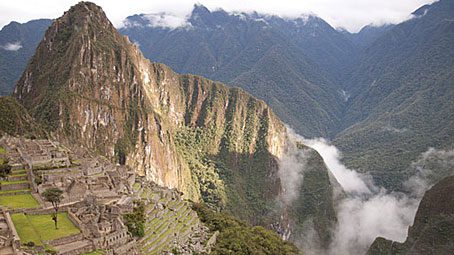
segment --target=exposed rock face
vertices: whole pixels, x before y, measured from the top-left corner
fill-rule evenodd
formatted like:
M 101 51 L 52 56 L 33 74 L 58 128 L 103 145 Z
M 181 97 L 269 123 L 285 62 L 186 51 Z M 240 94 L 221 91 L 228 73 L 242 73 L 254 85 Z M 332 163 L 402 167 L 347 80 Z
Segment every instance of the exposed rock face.
M 231 88 L 198 76 L 177 74 L 165 65 L 149 62 L 129 40 L 118 33 L 106 17 L 101 8 L 91 3 L 81 2 L 69 10 L 50 27 L 15 89 L 14 95 L 46 129 L 59 139 L 71 145 L 84 147 L 134 169 L 141 175 L 159 184 L 182 191 L 187 198 L 204 201 L 215 208 L 228 210 L 237 216 L 252 223 L 268 226 L 280 220 L 291 222 L 281 218 L 281 214 L 275 212 L 276 200 L 282 190 L 278 175 L 278 161 L 282 156 L 287 145 L 286 128 L 267 105 L 238 88 Z M 329 187 L 329 180 L 323 177 L 320 186 Z M 322 163 L 320 170 L 326 174 L 327 170 Z M 297 207 L 290 216 L 297 212 Z
M 454 249 L 454 196 L 452 195 L 454 191 L 454 176 L 443 179 L 425 193 L 425 194 L 418 208 L 413 225 L 409 228 L 407 240 L 403 243 L 393 242 L 383 238 L 377 238 L 372 245 L 367 254 L 375 255 L 382 254 L 451 254 Z
M 47 32 L 36 53 L 17 85 L 14 95 L 31 113 L 37 120 L 45 124 L 50 131 L 62 140 L 89 148 L 132 167 L 149 179 L 166 186 L 179 188 L 189 197 L 195 199 L 200 198 L 200 192 L 194 188 L 192 175 L 187 165 L 177 152 L 174 143 L 174 136 L 177 130 L 183 127 L 211 130 L 213 134 L 210 138 L 210 154 L 215 155 L 223 154 L 229 167 L 239 166 L 240 155 L 251 157 L 256 153 L 264 152 L 263 162 L 267 165 L 267 174 L 272 175 L 275 170 L 275 158 L 280 155 L 285 142 L 285 128 L 264 102 L 256 99 L 239 89 L 227 87 L 197 76 L 176 74 L 165 65 L 149 62 L 127 38 L 120 35 L 111 24 L 98 5 L 81 2 L 56 20 Z

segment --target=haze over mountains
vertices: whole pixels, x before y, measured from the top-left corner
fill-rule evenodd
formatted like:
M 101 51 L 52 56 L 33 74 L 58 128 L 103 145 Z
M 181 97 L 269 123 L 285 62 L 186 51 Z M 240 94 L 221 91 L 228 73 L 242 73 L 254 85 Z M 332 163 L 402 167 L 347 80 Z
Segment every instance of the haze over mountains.
M 150 180 L 183 191 L 188 198 L 204 202 L 213 208 L 227 211 L 248 222 L 271 228 L 289 240 L 313 253 L 330 252 L 340 247 L 346 252 L 365 252 L 372 240 L 356 240 L 363 232 L 343 234 L 361 244 L 354 247 L 339 235 L 349 223 L 346 216 L 360 217 L 366 207 L 376 209 L 384 204 L 400 214 L 405 208 L 406 216 L 397 219 L 400 233 L 404 230 L 425 190 L 445 177 L 454 174 L 452 155 L 454 143 L 454 1 L 442 0 L 415 10 L 411 19 L 400 24 L 377 27 L 368 26 L 355 34 L 337 30 L 321 19 L 311 15 L 288 19 L 256 13 L 229 13 L 222 10 L 211 11 L 197 4 L 186 21 L 169 24 L 169 14 L 139 14 L 128 17 L 117 32 L 97 5 L 83 2 L 59 19 L 44 33 L 51 20 L 32 21 L 25 24 L 12 23 L 0 30 L 0 93 L 13 95 L 22 106 L 16 105 L 11 98 L 2 98 L 3 109 L 14 109 L 8 118 L 17 119 L 17 123 L 7 123 L 15 135 L 29 123 L 35 123 L 61 141 L 82 146 L 135 170 Z M 414 241 L 410 238 L 403 246 L 393 247 L 385 240 L 377 239 L 370 254 L 391 254 L 405 249 Z M 381 229 L 362 235 L 368 238 L 389 234 L 388 228 Z M 306 138 L 325 137 L 328 141 L 303 139 L 287 130 L 286 124 Z M 409 182 L 425 183 L 415 192 Z M 347 173 L 348 180 L 340 178 L 336 167 Z M 433 191 L 426 200 L 434 200 Z M 394 224 L 393 218 L 385 223 Z M 422 224 L 419 216 L 417 228 Z M 13 118 L 22 114 L 25 118 Z

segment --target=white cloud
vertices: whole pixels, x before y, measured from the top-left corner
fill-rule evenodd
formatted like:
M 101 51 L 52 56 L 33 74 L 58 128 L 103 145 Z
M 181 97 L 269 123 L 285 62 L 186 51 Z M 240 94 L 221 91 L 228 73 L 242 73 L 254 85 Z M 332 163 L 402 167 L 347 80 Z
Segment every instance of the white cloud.
M 153 27 L 157 27 L 174 29 L 180 27 L 188 26 L 187 17 L 181 17 L 174 14 L 164 13 L 161 13 L 157 14 L 149 14 L 145 15 L 149 22 L 149 26 Z
M 354 193 L 359 194 L 371 194 L 371 187 L 374 187 L 370 177 L 366 175 L 361 176 L 358 172 L 349 169 L 343 165 L 340 161 L 340 154 L 338 150 L 335 146 L 328 143 L 325 139 L 321 138 L 315 139 L 305 139 L 304 142 L 307 146 L 311 147 L 317 151 L 322 157 L 325 163 L 336 179 L 346 192 Z
M 121 26 L 123 20 L 130 15 L 144 13 L 157 13 L 161 12 L 172 13 L 182 19 L 191 12 L 194 3 L 198 2 L 213 10 L 220 7 L 228 11 L 257 11 L 261 13 L 275 14 L 284 17 L 297 17 L 306 13 L 314 13 L 335 27 L 343 27 L 351 31 L 357 31 L 365 25 L 372 24 L 379 25 L 387 23 L 397 23 L 410 18 L 410 13 L 422 5 L 433 2 L 435 0 L 364 0 L 360 1 L 356 0 L 281 0 L 266 1 L 260 0 L 197 0 L 196 2 L 184 0 L 151 1 L 133 0 L 128 1 L 92 0 L 103 8 L 108 16 L 116 26 Z M 0 3 L 0 26 L 4 26 L 11 21 L 25 22 L 32 19 L 43 18 L 57 18 L 72 5 L 76 4 L 79 0 L 46 0 L 40 1 L 16 0 L 14 1 L 4 1 Z
M 454 175 L 454 150 L 438 150 L 430 147 L 427 151 L 421 154 L 417 161 L 413 162 L 410 167 L 409 170 L 416 173 L 408 180 L 403 185 L 413 194 L 417 196 L 422 196 L 427 189 L 428 189 L 441 179 L 448 176 Z
M 376 194 L 364 198 L 360 197 L 353 197 L 349 196 L 340 203 L 337 209 L 338 225 L 335 230 L 334 235 L 334 239 L 330 247 L 330 254 L 337 254 L 341 255 L 354 254 L 364 254 L 376 237 L 380 236 L 394 241 L 403 242 L 407 236 L 407 228 L 412 224 L 417 208 L 419 201 L 418 199 L 413 199 L 401 194 L 389 194 L 383 191 Z
M 17 51 L 22 48 L 21 42 L 19 41 L 12 43 L 6 43 L 5 45 L 1 45 L 0 48 L 1 48 L 8 51 Z
M 298 198 L 299 191 L 302 183 L 303 183 L 303 178 L 308 156 L 308 152 L 307 149 L 297 149 L 297 143 L 302 141 L 302 137 L 298 135 L 291 129 L 287 127 L 287 134 L 289 138 L 288 144 L 285 153 L 279 162 L 279 175 L 283 191 L 281 195 L 282 200 L 286 205 L 290 205 L 294 200 Z
M 410 193 L 390 192 L 383 188 L 375 186 L 369 176 L 347 168 L 340 162 L 340 154 L 337 148 L 324 139 L 318 139 L 305 139 L 304 143 L 318 151 L 330 171 L 335 177 L 346 192 L 345 197 L 337 203 L 337 211 L 338 223 L 334 231 L 334 239 L 328 252 L 330 254 L 364 254 L 375 239 L 380 236 L 395 241 L 403 242 L 406 238 L 408 228 L 413 222 L 416 211 L 424 192 L 443 177 L 454 174 L 454 150 L 440 150 L 430 149 L 421 155 L 418 160 L 410 165 L 408 169 L 414 169 L 415 175 L 403 183 L 409 189 Z

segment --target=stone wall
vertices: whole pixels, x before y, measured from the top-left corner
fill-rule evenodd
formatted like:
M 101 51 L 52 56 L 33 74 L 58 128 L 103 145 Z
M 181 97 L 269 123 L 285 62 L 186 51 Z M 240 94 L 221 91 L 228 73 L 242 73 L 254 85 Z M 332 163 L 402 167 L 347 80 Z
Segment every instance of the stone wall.
M 13 237 L 13 242 L 12 244 L 13 250 L 15 253 L 20 246 L 20 239 L 16 229 L 14 225 L 9 212 L 7 211 L 3 211 L 7 225 L 10 230 Z
M 82 234 L 80 233 L 78 234 L 76 234 L 60 238 L 49 241 L 48 244 L 53 245 L 51 246 L 56 246 L 60 245 L 74 242 L 83 240 L 84 238 Z
M 29 183 L 28 182 L 26 183 L 20 183 L 14 184 L 0 185 L 0 190 L 4 190 L 2 191 L 9 190 L 16 190 L 25 189 L 29 189 L 30 187 Z
M 120 246 L 120 247 L 115 248 L 113 254 L 118 255 L 128 254 L 128 252 L 134 249 L 137 241 L 133 240 L 129 242 Z
M 60 255 L 78 255 L 90 252 L 94 250 L 94 249 L 93 245 L 86 245 L 88 246 L 83 246 L 73 250 L 67 252 L 61 253 L 57 253 Z
M 14 195 L 27 194 L 31 192 L 29 191 L 16 191 L 7 193 L 3 194 L 0 194 L 0 196 L 9 196 Z

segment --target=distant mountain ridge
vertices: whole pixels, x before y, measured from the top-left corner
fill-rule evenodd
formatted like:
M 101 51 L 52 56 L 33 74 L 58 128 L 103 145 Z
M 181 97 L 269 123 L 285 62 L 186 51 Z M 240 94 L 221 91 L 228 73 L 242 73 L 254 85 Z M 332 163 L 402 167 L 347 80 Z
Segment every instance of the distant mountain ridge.
M 392 189 L 398 188 L 400 179 L 412 173 L 404 173 L 410 162 L 430 147 L 448 150 L 452 140 L 452 115 L 450 111 L 452 105 L 448 99 L 453 94 L 449 86 L 452 81 L 449 71 L 452 66 L 452 27 L 452 1 L 442 0 L 429 5 L 425 5 L 414 12 L 412 19 L 397 25 L 367 26 L 355 34 L 336 30 L 319 18 L 309 15 L 294 19 L 287 19 L 255 13 L 228 13 L 222 10 L 211 11 L 197 4 L 188 19 L 177 19 L 164 13 L 135 15 L 127 18 L 124 27 L 119 30 L 140 47 L 146 57 L 167 64 L 179 72 L 196 74 L 237 86 L 266 101 L 283 121 L 306 137 L 328 137 L 343 151 L 345 164 L 376 176 L 376 181 Z M 411 124 L 403 125 L 407 119 Z
M 454 96 L 454 15 L 454 1 L 442 0 L 428 6 L 424 6 L 415 12 L 417 16 L 392 28 L 368 47 L 360 54 L 357 64 L 344 82 L 344 88 L 352 94 L 344 114 L 342 132 L 336 136 L 335 143 L 343 151 L 349 166 L 372 174 L 377 182 L 389 188 L 399 187 L 399 182 L 412 175 L 412 171 L 407 171 L 410 163 L 430 147 L 449 150 L 454 148 L 454 105 L 451 100 Z
M 43 37 L 45 31 L 52 21 L 48 19 L 41 19 L 39 20 L 35 20 L 22 24 L 16 22 L 12 22 L 4 27 L 0 31 L 0 95 L 8 95 L 11 93 L 14 86 L 24 69 L 28 61 L 33 54 L 37 45 Z
M 184 26 L 177 28 L 168 28 L 156 27 L 149 23 L 150 16 L 144 15 L 136 15 L 127 18 L 125 27 L 121 28 L 120 32 L 129 36 L 132 41 L 137 42 L 145 56 L 156 61 L 169 64 L 179 72 L 199 74 L 217 80 L 241 87 L 269 103 L 281 118 L 299 132 L 307 136 L 330 136 L 339 122 L 340 114 L 344 101 L 341 95 L 341 88 L 330 79 L 331 74 L 326 71 L 338 65 L 337 59 L 344 59 L 352 49 L 345 38 L 320 18 L 310 16 L 305 19 L 287 20 L 274 16 L 261 15 L 257 13 L 248 14 L 242 13 L 228 13 L 222 10 L 210 11 L 204 6 L 196 5 Z

